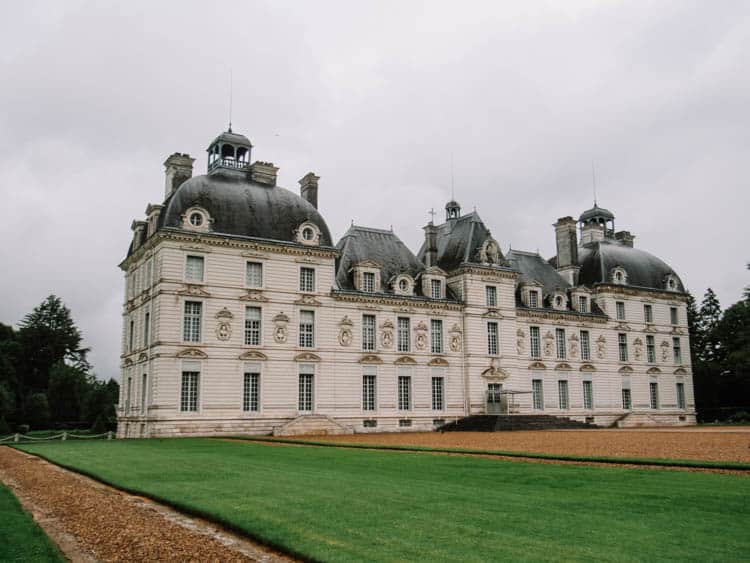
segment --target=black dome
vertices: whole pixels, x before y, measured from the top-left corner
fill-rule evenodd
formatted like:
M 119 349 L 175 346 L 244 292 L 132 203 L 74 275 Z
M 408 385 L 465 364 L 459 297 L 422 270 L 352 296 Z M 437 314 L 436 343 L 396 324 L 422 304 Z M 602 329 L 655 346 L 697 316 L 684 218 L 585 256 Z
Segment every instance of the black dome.
M 610 210 L 600 207 L 595 203 L 593 208 L 588 209 L 581 214 L 579 218 L 579 222 L 586 222 L 591 219 L 595 218 L 599 218 L 607 220 L 614 220 L 614 214 Z
M 591 243 L 579 248 L 579 263 L 581 267 L 579 277 L 579 284 L 591 286 L 598 282 L 610 283 L 613 268 L 620 266 L 626 273 L 626 285 L 659 290 L 668 290 L 667 284 L 670 277 L 674 278 L 676 284 L 673 291 L 684 292 L 684 287 L 680 279 L 671 267 L 660 259 L 645 251 L 628 246 L 612 240 L 605 240 Z
M 250 180 L 243 174 L 217 171 L 209 175 L 196 176 L 184 182 L 165 203 L 166 210 L 160 216 L 160 227 L 180 228 L 186 211 L 195 205 L 206 210 L 213 220 L 212 233 L 251 237 L 281 241 L 296 242 L 295 231 L 301 223 L 308 221 L 320 228 L 320 246 L 332 246 L 330 232 L 325 221 L 316 208 L 300 196 L 284 188 L 256 183 Z

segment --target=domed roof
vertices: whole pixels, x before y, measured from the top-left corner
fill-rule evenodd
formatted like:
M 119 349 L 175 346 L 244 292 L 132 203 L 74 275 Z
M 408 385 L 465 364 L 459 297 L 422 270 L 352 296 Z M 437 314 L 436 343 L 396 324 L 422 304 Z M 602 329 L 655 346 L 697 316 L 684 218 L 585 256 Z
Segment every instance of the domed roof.
M 579 218 L 579 222 L 586 222 L 591 219 L 595 218 L 614 219 L 614 214 L 607 209 L 600 207 L 595 203 L 593 208 L 587 210 L 582 213 Z
M 651 289 L 684 292 L 684 287 L 679 277 L 670 266 L 660 259 L 650 253 L 626 245 L 612 239 L 606 239 L 598 242 L 591 243 L 579 248 L 579 263 L 581 267 L 579 275 L 579 284 L 591 286 L 597 283 L 612 283 L 614 270 L 620 267 L 624 272 L 624 285 Z M 674 287 L 669 287 L 669 281 L 673 279 Z
M 322 216 L 315 207 L 298 195 L 282 187 L 259 184 L 248 179 L 246 175 L 228 171 L 217 171 L 210 174 L 193 177 L 183 183 L 165 203 L 165 209 L 160 218 L 160 227 L 182 228 L 183 216 L 193 206 L 202 207 L 212 218 L 211 233 L 250 237 L 290 242 L 296 242 L 295 231 L 303 222 L 308 221 L 320 228 L 320 246 L 332 246 L 330 231 Z
M 247 145 L 252 147 L 251 141 L 244 135 L 232 132 L 230 127 L 230 130 L 222 133 L 213 140 L 209 147 L 209 148 L 214 145 L 218 143 L 228 143 L 240 145 Z

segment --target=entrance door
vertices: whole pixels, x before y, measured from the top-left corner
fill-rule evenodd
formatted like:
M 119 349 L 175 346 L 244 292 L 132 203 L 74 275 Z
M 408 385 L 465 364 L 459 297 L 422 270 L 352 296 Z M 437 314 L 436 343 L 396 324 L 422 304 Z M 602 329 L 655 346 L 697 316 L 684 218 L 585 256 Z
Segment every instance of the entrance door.
M 503 387 L 501 383 L 488 383 L 487 389 L 486 408 L 487 414 L 504 414 L 504 410 L 502 388 Z
M 299 413 L 311 413 L 313 409 L 313 388 L 314 376 L 311 374 L 299 374 Z

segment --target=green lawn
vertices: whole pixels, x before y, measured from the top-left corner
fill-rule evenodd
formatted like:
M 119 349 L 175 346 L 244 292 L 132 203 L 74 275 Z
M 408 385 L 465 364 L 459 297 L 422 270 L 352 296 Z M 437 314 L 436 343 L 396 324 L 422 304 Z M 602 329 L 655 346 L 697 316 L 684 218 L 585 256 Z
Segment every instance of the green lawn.
M 444 560 L 465 561 L 495 560 L 684 561 L 716 561 L 745 560 L 750 552 L 750 477 L 658 470 L 552 465 L 455 456 L 270 445 L 202 439 L 82 442 L 23 445 L 22 449 L 90 474 L 119 487 L 146 494 L 224 522 L 257 538 L 304 556 L 327 561 L 377 560 L 382 561 Z
M 0 561 L 7 562 L 64 562 L 65 560 L 43 532 L 23 509 L 10 491 L 0 484 Z

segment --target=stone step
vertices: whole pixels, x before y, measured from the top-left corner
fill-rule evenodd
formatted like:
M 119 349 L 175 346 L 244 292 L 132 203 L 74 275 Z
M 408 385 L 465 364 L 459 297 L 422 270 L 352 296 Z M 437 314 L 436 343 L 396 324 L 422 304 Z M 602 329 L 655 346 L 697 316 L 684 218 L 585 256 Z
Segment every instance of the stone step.
M 473 415 L 440 427 L 440 431 L 482 431 L 486 432 L 516 430 L 575 429 L 598 428 L 593 424 L 577 421 L 564 417 L 558 417 L 550 415 Z

